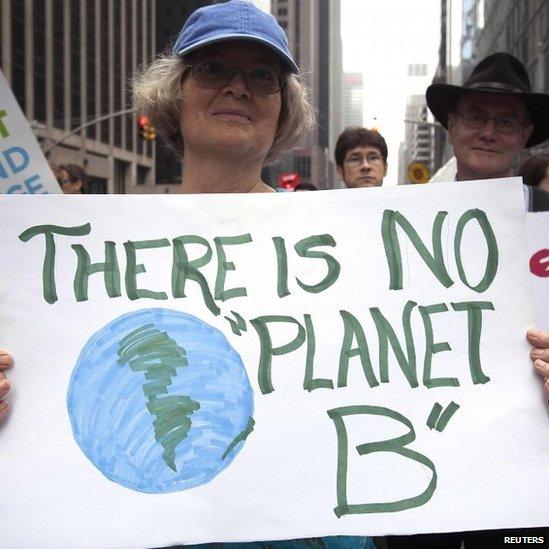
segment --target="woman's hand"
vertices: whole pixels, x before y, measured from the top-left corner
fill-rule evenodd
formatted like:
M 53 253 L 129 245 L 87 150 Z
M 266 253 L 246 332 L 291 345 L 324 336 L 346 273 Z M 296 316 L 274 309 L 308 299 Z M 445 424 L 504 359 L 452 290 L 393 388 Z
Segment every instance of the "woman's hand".
M 534 362 L 534 367 L 537 373 L 542 377 L 545 391 L 549 394 L 549 332 L 533 329 L 527 331 L 527 340 L 532 344 L 531 357 Z
M 5 370 L 13 365 L 13 360 L 10 354 L 0 348 L 0 423 L 4 420 L 8 413 L 9 407 L 7 403 L 3 399 L 6 394 L 7 394 L 11 387 L 9 382 L 6 378 Z

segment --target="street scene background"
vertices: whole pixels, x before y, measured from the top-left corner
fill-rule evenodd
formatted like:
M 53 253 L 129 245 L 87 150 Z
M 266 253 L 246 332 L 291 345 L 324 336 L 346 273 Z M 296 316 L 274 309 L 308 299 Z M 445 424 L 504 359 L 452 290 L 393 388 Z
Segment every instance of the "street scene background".
M 302 70 L 316 113 L 316 128 L 298 147 L 264 170 L 263 179 L 275 187 L 285 181 L 309 183 L 320 189 L 343 187 L 337 176 L 333 150 L 339 133 L 348 126 L 375 128 L 386 138 L 389 147 L 388 172 L 383 185 L 427 182 L 452 156 L 444 132 L 427 109 L 424 93 L 430 82 L 462 84 L 477 61 L 495 51 L 509 51 L 527 66 L 535 92 L 549 92 L 549 3 L 542 0 L 420 0 L 415 2 L 347 0 L 255 0 L 258 7 L 273 14 L 288 34 L 289 44 Z M 210 0 L 44 0 L 4 0 L 0 1 L 0 65 L 41 146 L 52 165 L 76 164 L 85 170 L 88 193 L 175 193 L 180 185 L 184 166 L 165 148 L 148 122 L 132 109 L 130 87 L 131 75 L 172 44 L 186 18 L 197 8 L 217 2 Z M 423 176 L 418 179 L 408 168 L 413 163 L 423 165 Z M 543 144 L 522 154 L 518 161 L 548 148 Z

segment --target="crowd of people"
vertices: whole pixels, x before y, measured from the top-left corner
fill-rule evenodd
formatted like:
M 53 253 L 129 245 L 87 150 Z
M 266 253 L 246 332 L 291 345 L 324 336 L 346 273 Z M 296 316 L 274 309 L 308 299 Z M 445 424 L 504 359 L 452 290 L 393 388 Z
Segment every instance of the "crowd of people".
M 513 56 L 504 52 L 498 52 L 481 61 L 463 85 L 433 84 L 426 91 L 427 104 L 436 119 L 448 132 L 448 139 L 453 148 L 457 166 L 455 180 L 475 180 L 515 176 L 515 168 L 523 151 L 546 141 L 549 136 L 549 129 L 546 114 L 549 108 L 549 95 L 532 93 L 529 76 L 523 64 Z M 348 128 L 339 136 L 335 151 L 335 160 L 339 176 L 347 188 L 381 186 L 388 169 L 386 141 L 378 131 L 360 127 Z M 535 153 L 527 158 L 518 171 L 526 186 L 525 193 L 530 211 L 549 211 L 549 154 Z
M 199 9 L 189 17 L 170 52 L 152 62 L 134 81 L 134 100 L 138 112 L 149 117 L 158 132 L 177 155 L 186 158 L 181 193 L 268 193 L 277 191 L 260 179 L 263 167 L 297 144 L 312 127 L 314 115 L 284 32 L 273 17 L 242 0 L 233 0 Z M 512 175 L 517 155 L 526 147 L 531 147 L 549 138 L 549 96 L 532 93 L 527 71 L 520 61 L 506 53 L 497 53 L 481 61 L 463 86 L 435 84 L 427 89 L 427 102 L 436 119 L 446 128 L 457 160 L 456 180 L 498 178 Z M 353 127 L 339 137 L 335 153 L 338 174 L 348 187 L 380 187 L 387 172 L 387 145 L 379 132 Z M 387 538 L 388 547 L 459 547 L 465 538 L 465 547 L 487 547 L 486 533 Z M 531 355 L 534 367 L 549 395 L 549 333 L 530 329 L 526 336 L 532 346 Z M 285 541 L 284 547 L 374 548 L 370 537 L 341 537 Z M 59 166 L 59 181 L 65 193 L 85 192 L 85 173 L 77 165 Z M 527 181 L 540 181 L 537 186 L 542 189 L 547 185 L 547 163 L 524 166 L 524 176 Z M 0 351 L 0 399 L 11 389 L 5 371 L 15 363 L 8 351 Z M 9 409 L 5 400 L 1 400 L 0 421 L 7 418 Z M 542 199 L 529 202 L 531 209 L 541 209 Z M 246 546 L 271 547 L 277 544 L 257 542 Z

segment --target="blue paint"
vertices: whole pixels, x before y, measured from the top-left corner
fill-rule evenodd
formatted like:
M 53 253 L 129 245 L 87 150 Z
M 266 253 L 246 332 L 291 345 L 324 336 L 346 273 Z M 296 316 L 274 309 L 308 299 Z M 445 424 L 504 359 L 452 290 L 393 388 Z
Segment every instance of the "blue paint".
M 0 152 L 0 154 L 4 156 L 4 160 L 8 165 L 13 175 L 25 170 L 29 164 L 29 155 L 25 148 L 14 146 Z M 8 174 L 7 170 L 4 168 L 0 158 L 0 177 L 7 178 Z
M 246 427 L 253 414 L 253 394 L 242 360 L 220 331 L 193 316 L 173 310 L 155 308 L 141 310 L 124 315 L 109 323 L 92 336 L 83 349 L 72 374 L 67 395 L 67 407 L 75 440 L 86 456 L 107 478 L 127 488 L 146 493 L 165 493 L 188 489 L 208 482 L 228 466 L 244 445 L 240 441 L 223 460 L 222 455 L 231 443 Z M 145 375 L 117 364 L 120 341 L 135 329 L 151 323 L 171 338 L 186 351 L 188 366 L 179 368 L 168 388 L 168 395 L 186 395 L 200 404 L 200 408 L 190 416 L 191 427 L 186 438 L 179 443 L 176 450 L 177 473 L 167 466 L 162 456 L 164 448 L 155 440 L 153 424 L 155 417 L 148 412 L 143 387 Z
M 7 189 L 6 194 L 50 194 L 45 190 L 44 186 L 40 180 L 40 175 L 35 175 L 25 179 L 22 184 L 16 184 L 12 185 Z

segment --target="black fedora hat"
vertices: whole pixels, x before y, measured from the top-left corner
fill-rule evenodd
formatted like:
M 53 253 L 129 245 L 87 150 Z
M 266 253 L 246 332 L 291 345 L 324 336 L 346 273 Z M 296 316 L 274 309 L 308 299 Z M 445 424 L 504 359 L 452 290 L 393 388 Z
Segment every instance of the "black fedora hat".
M 532 93 L 531 84 L 525 67 L 517 58 L 506 52 L 500 52 L 491 55 L 480 61 L 464 84 L 460 86 L 445 84 L 433 84 L 428 87 L 426 93 L 427 104 L 436 119 L 447 129 L 448 115 L 456 106 L 461 96 L 468 91 L 486 93 L 512 95 L 522 100 L 528 109 L 534 129 L 525 147 L 530 147 L 540 143 L 549 138 L 549 95 L 545 94 Z

